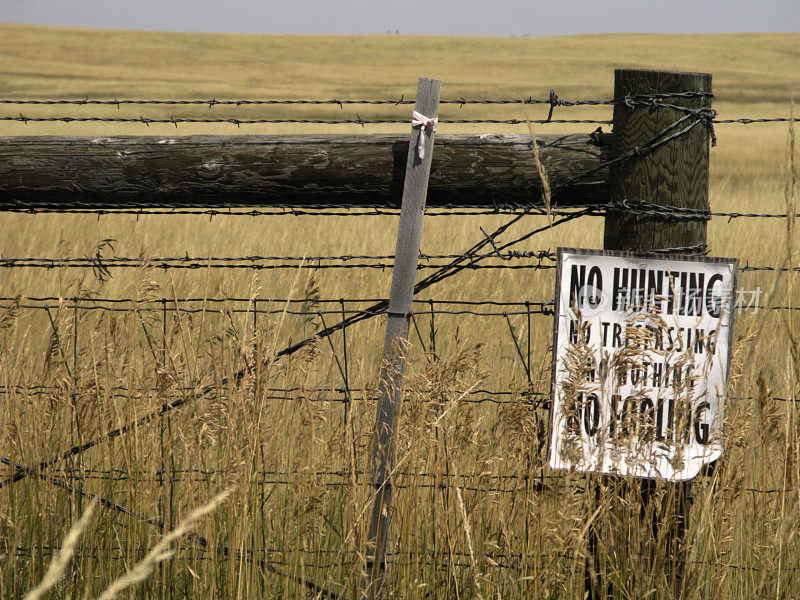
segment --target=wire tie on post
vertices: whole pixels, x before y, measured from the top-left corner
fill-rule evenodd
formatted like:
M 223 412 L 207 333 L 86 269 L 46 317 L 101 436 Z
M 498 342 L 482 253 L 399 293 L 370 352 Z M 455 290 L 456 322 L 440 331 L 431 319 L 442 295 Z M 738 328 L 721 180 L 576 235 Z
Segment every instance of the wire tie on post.
M 386 313 L 388 317 L 410 319 L 411 315 L 411 313 L 402 313 L 387 311 Z
M 429 118 L 422 114 L 416 111 L 413 111 L 412 116 L 412 128 L 420 127 L 420 135 L 418 143 L 418 155 L 420 159 L 424 159 L 425 155 L 425 141 L 426 131 L 430 130 L 431 135 L 435 133 L 438 122 L 438 118 Z
M 712 121 L 707 119 L 706 124 L 708 131 L 711 144 L 711 147 L 715 147 L 717 144 L 717 140 L 713 123 Z
M 714 127 L 714 120 L 717 116 L 717 112 L 713 109 L 709 108 L 701 109 L 702 113 L 708 132 L 711 144 L 711 147 L 715 147 L 717 143 L 717 140 Z

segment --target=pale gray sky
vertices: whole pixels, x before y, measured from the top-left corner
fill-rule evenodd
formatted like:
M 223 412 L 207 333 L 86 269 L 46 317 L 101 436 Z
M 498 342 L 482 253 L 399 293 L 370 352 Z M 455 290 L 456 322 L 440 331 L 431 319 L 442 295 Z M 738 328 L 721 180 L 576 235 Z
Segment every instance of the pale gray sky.
M 670 33 L 792 32 L 800 32 L 800 0 L 464 0 L 458 1 L 420 0 L 0 0 L 0 22 L 119 29 L 288 34 L 383 34 L 397 31 L 402 34 L 533 36 L 615 32 Z

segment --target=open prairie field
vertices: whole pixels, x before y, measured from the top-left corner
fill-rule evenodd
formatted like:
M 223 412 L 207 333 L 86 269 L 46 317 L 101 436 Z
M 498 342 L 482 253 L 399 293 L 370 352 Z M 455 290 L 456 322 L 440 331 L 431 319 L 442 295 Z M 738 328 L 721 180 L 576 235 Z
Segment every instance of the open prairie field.
M 339 320 L 352 306 L 338 300 L 387 297 L 391 268 L 315 269 L 315 256 L 393 254 L 397 216 L 261 216 L 26 214 L 0 215 L 0 257 L 138 257 L 152 261 L 134 269 L 10 268 L 0 260 L 0 456 L 38 469 L 10 484 L 15 471 L 6 465 L 0 490 L 0 597 L 19 598 L 43 578 L 53 554 L 95 494 L 107 500 L 93 515 L 52 598 L 94 598 L 190 512 L 226 487 L 235 489 L 226 502 L 175 545 L 172 558 L 151 566 L 148 579 L 126 592 L 130 598 L 357 597 L 371 500 L 370 475 L 374 399 L 385 319 L 373 318 L 276 361 L 275 352 Z M 405 404 L 399 423 L 396 492 L 387 558 L 387 598 L 583 598 L 589 524 L 602 523 L 599 554 L 604 576 L 620 598 L 669 597 L 668 568 L 677 553 L 651 521 L 675 499 L 673 486 L 656 485 L 643 505 L 641 489 L 578 474 L 554 474 L 545 469 L 549 414 L 538 401 L 550 393 L 552 318 L 534 308 L 553 299 L 553 262 L 530 259 L 513 264 L 528 268 L 467 270 L 425 291 L 418 299 L 521 303 L 507 315 L 485 303 L 466 314 L 434 314 L 421 303 L 412 327 Z M 562 99 L 611 99 L 614 67 L 711 72 L 719 119 L 789 117 L 800 92 L 800 34 L 694 35 L 603 35 L 541 38 L 480 38 L 385 36 L 271 36 L 100 31 L 0 24 L 0 99 L 394 99 L 414 97 L 418 75 L 443 79 L 442 99 L 546 98 L 553 88 Z M 681 586 L 684 598 L 800 598 L 800 309 L 799 265 L 800 239 L 792 218 L 715 218 L 707 226 L 710 255 L 738 258 L 742 264 L 785 269 L 742 272 L 739 288 L 759 292 L 763 309 L 737 313 L 725 453 L 713 471 L 694 482 Z M 797 143 L 792 164 L 790 126 L 785 123 L 717 124 L 717 146 L 711 149 L 711 211 L 797 214 Z M 2 104 L 0 116 L 19 116 L 283 119 L 411 119 L 408 105 L 128 106 Z M 80 136 L 409 132 L 409 125 L 234 124 L 169 124 L 0 121 L 0 136 L 43 135 Z M 511 217 L 499 215 L 432 216 L 425 220 L 420 251 L 432 255 L 458 255 Z M 559 246 L 602 248 L 603 218 L 585 217 L 530 237 L 517 250 L 552 250 Z M 159 257 L 298 257 L 291 269 L 159 269 Z M 439 113 L 445 119 L 543 119 L 548 105 L 447 105 Z M 51 462 L 57 455 L 157 410 L 168 401 L 181 405 L 111 440 Z M 530 133 L 527 125 L 442 123 L 437 133 Z M 610 120 L 611 106 L 555 107 L 554 118 Z M 135 299 L 119 312 L 70 308 L 73 298 Z M 503 235 L 509 240 L 549 223 L 546 216 L 525 216 Z M 535 133 L 591 133 L 595 124 L 535 124 Z M 26 308 L 30 297 L 52 297 L 47 311 Z

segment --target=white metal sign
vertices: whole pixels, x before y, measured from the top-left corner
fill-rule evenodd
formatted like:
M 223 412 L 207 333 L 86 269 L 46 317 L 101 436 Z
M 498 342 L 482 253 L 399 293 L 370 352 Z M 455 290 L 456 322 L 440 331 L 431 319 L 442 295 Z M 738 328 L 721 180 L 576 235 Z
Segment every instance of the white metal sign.
M 738 265 L 735 259 L 656 255 L 559 248 L 554 335 L 552 426 L 549 463 L 551 468 L 674 480 L 687 480 L 697 475 L 702 466 L 719 458 L 723 450 L 722 426 L 733 322 L 733 301 Z

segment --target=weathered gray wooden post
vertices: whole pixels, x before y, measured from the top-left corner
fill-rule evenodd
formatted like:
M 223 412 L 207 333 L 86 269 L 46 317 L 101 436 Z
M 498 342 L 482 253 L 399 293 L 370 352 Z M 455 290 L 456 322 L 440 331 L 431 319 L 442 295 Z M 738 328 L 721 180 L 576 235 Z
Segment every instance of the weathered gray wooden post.
M 366 550 L 366 571 L 362 586 L 362 598 L 374 598 L 379 594 L 384 575 L 384 562 L 393 491 L 392 482 L 395 459 L 396 426 L 402 399 L 403 374 L 418 257 L 431 163 L 435 125 L 422 123 L 412 127 L 407 160 L 393 271 L 384 348 L 380 374 L 379 392 L 374 433 L 373 470 L 374 500 Z M 424 118 L 437 119 L 442 81 L 436 79 L 419 78 L 414 110 Z
M 609 177 L 609 192 L 611 203 L 640 202 L 668 207 L 709 210 L 709 128 L 700 123 L 689 131 L 648 153 L 611 165 Z M 691 248 L 678 253 L 686 254 L 703 247 L 707 240 L 705 217 L 671 219 L 656 215 L 650 216 L 621 211 L 608 213 L 605 219 L 604 248 L 610 250 L 635 251 L 645 252 L 673 248 Z M 664 97 L 661 103 L 692 109 L 711 107 L 711 74 L 667 71 L 617 69 L 615 73 L 614 99 L 642 95 L 692 93 L 688 96 L 677 95 Z M 619 103 L 614 105 L 613 122 L 612 157 L 617 157 L 643 144 L 688 113 L 675 108 L 638 106 Z M 689 509 L 689 482 L 675 484 L 675 507 L 666 507 L 663 516 L 667 519 L 669 548 L 673 561 L 666 560 L 667 573 L 676 596 L 680 596 L 685 558 L 684 535 Z M 645 480 L 642 486 L 642 497 L 648 498 L 652 489 L 653 480 Z M 600 597 L 600 589 L 591 589 L 590 598 Z M 675 129 L 680 130 L 692 125 L 689 119 Z M 596 537 L 590 537 L 590 546 L 597 543 Z

